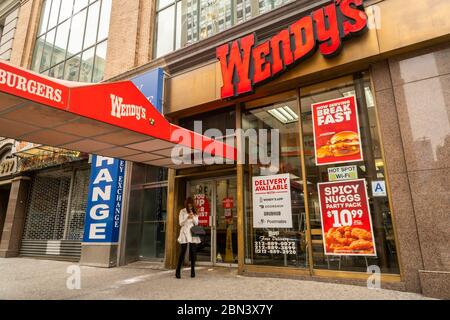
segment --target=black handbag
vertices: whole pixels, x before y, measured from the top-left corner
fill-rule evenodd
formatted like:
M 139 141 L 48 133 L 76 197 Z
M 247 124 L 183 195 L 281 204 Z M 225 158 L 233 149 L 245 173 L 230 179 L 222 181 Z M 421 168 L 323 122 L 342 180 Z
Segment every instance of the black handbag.
M 196 237 L 201 236 L 206 234 L 206 233 L 203 227 L 196 225 L 198 226 L 195 226 L 191 227 L 191 232 L 192 236 Z

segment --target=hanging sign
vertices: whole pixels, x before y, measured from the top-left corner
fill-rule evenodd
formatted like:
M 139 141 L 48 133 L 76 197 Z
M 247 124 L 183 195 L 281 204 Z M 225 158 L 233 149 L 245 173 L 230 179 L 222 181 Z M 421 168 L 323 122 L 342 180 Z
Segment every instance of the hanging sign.
M 323 102 L 317 103 L 311 105 L 314 136 L 316 165 L 327 165 L 339 163 L 355 162 L 364 160 L 362 155 L 357 105 L 355 95 Z
M 157 68 L 131 79 L 131 80 L 135 86 L 139 89 L 155 108 L 162 114 L 163 112 L 163 105 L 164 83 L 164 72 L 162 68 Z
M 283 174 L 277 175 L 255 177 L 252 178 L 253 200 L 253 228 L 292 228 L 291 194 L 290 191 L 290 179 L 289 174 Z
M 350 181 L 319 183 L 318 186 L 319 200 L 321 215 L 324 249 L 326 255 L 372 256 L 376 256 L 376 251 L 369 204 L 368 199 L 365 179 L 359 179 Z
M 222 203 L 224 211 L 225 220 L 227 224 L 231 224 L 233 221 L 233 216 L 234 200 L 232 197 L 228 197 L 223 199 Z
M 93 154 L 87 206 L 83 241 L 91 243 L 118 243 L 119 235 L 122 207 L 122 202 L 124 183 L 125 161 L 94 155 Z
M 323 56 L 330 58 L 340 53 L 343 46 L 343 41 L 361 34 L 367 30 L 367 16 L 364 10 L 363 0 L 336 0 L 331 3 L 315 10 L 309 15 L 302 17 L 267 40 L 258 44 L 254 33 L 220 46 L 216 49 L 216 57 L 220 62 L 222 77 L 221 99 L 225 99 L 252 92 L 255 86 L 263 83 L 285 72 L 289 68 L 313 55 L 318 49 Z
M 202 226 L 206 227 L 210 225 L 210 207 L 208 199 L 206 195 L 202 193 L 203 194 L 195 194 L 194 197 L 194 204 L 196 208 L 199 219 L 199 225 Z

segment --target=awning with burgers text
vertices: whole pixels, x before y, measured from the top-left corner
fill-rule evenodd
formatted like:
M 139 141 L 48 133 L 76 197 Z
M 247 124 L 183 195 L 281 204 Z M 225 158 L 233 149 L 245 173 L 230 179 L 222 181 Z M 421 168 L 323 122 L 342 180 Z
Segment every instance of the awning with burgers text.
M 209 156 L 235 161 L 236 157 L 236 149 L 221 142 L 169 123 L 130 80 L 112 83 L 90 84 L 63 81 L 43 76 L 4 62 L 0 62 L 0 136 L 71 150 L 90 153 L 158 166 L 177 168 L 193 166 L 189 163 L 175 164 L 172 160 L 172 149 L 177 146 L 182 146 L 192 153 L 208 151 Z

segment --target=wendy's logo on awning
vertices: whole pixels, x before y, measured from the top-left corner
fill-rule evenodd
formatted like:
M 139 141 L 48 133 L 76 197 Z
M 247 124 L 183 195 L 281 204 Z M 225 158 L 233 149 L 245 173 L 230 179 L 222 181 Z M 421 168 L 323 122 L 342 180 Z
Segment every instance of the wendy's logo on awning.
M 334 2 L 314 11 L 309 15 L 301 18 L 269 39 L 256 45 L 255 34 L 251 34 L 216 48 L 216 56 L 220 62 L 222 74 L 223 85 L 221 89 L 221 97 L 225 99 L 252 92 L 255 85 L 264 83 L 272 78 L 281 74 L 289 68 L 313 55 L 318 48 L 323 56 L 330 58 L 340 53 L 343 45 L 343 41 L 348 39 L 353 35 L 358 35 L 367 30 L 368 20 L 364 11 L 363 0 L 335 0 Z
M 127 117 L 134 117 L 138 120 L 142 119 L 146 120 L 146 108 L 142 106 L 138 106 L 133 104 L 123 104 L 123 98 L 110 93 L 111 103 L 111 116 L 118 118 Z

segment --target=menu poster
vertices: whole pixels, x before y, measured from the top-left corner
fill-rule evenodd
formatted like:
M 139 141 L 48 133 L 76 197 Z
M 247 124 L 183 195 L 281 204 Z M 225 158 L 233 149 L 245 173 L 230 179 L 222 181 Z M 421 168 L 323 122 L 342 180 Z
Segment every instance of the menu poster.
M 325 255 L 369 256 L 376 256 L 375 239 L 374 241 L 372 223 L 365 179 L 359 179 L 355 180 L 335 182 L 319 183 L 318 187 L 321 216 Z
M 290 178 L 289 174 L 282 174 L 276 175 L 254 177 L 252 178 L 253 200 L 253 224 L 254 228 L 292 228 L 291 194 L 290 187 Z
M 234 199 L 231 197 L 227 197 L 223 199 L 222 204 L 224 211 L 225 220 L 227 224 L 231 224 L 233 221 L 233 217 Z
M 316 165 L 326 165 L 338 163 L 363 161 L 359 125 L 357 104 L 355 95 L 323 102 L 317 103 L 311 105 L 313 123 L 314 143 Z
M 204 227 L 208 227 L 210 223 L 210 207 L 209 202 L 205 194 L 195 194 L 194 197 L 194 204 L 196 208 L 198 216 L 199 221 L 199 225 Z

